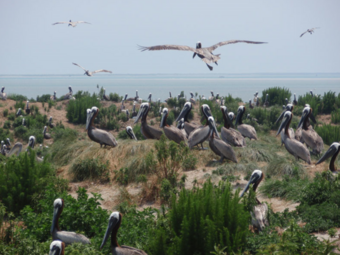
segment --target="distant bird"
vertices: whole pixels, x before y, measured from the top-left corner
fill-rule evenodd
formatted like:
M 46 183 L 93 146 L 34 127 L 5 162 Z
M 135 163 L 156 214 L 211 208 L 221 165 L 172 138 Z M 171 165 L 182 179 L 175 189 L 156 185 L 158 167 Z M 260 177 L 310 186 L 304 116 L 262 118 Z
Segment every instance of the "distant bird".
M 309 91 L 311 92 L 309 92 L 312 97 L 314 97 L 314 94 L 312 90 Z
M 195 105 L 196 104 L 196 100 L 194 98 L 194 94 L 191 92 L 190 91 L 191 99 L 190 97 L 190 102 Z
M 26 107 L 25 111 L 27 115 L 30 114 L 31 111 L 29 107 L 29 101 L 27 101 L 26 106 Z
M 323 162 L 330 157 L 332 157 L 329 166 L 329 170 L 334 174 L 338 174 L 340 171 L 340 170 L 337 170 L 334 163 L 340 151 L 340 143 L 335 142 L 331 144 L 331 145 L 327 151 L 318 161 L 315 165 L 317 165 Z
M 45 132 L 47 131 L 47 126 L 45 126 L 43 131 L 44 139 L 51 139 L 51 137 L 50 133 Z
M 149 93 L 149 95 L 147 99 L 148 99 L 150 105 L 151 107 L 152 97 L 152 93 Z
M 22 120 L 22 126 L 26 126 L 26 121 L 24 117 Z
M 214 55 L 212 52 L 219 47 L 222 46 L 230 44 L 241 43 L 262 44 L 266 42 L 260 42 L 241 40 L 229 40 L 227 41 L 223 41 L 209 47 L 202 48 L 202 46 L 201 42 L 196 43 L 196 49 L 188 46 L 176 45 L 161 45 L 153 46 L 149 47 L 139 46 L 141 51 L 146 51 L 146 50 L 150 51 L 159 50 L 171 50 L 190 51 L 194 52 L 193 57 L 193 58 L 197 55 L 198 57 L 202 59 L 203 62 L 205 62 L 211 72 L 214 68 L 208 64 L 211 63 L 215 63 L 217 66 L 217 63 L 220 58 L 220 54 Z
M 132 113 L 131 114 L 131 118 L 133 118 L 137 116 L 136 107 L 136 101 L 134 101 L 133 106 Z
M 63 24 L 68 24 L 68 26 L 76 27 L 78 23 L 79 24 L 83 23 L 86 24 L 92 24 L 84 21 L 73 21 L 72 23 L 72 20 L 68 20 L 70 21 L 61 22 L 57 22 L 52 24 L 52 25 Z
M 67 100 L 72 98 L 73 96 L 73 91 L 71 86 L 67 87 L 69 88 L 69 92 L 61 97 L 62 100 Z
M 27 153 L 29 151 L 29 147 L 32 149 L 34 149 L 35 143 L 35 136 L 30 136 L 29 139 L 28 145 L 26 149 Z M 36 155 L 36 160 L 39 162 L 43 162 L 43 157 L 41 158 L 37 156 Z
M 209 92 L 211 93 L 211 96 L 209 98 L 210 101 L 214 101 L 215 99 L 214 92 L 213 91 Z
M 91 72 L 88 70 L 87 70 L 81 66 L 75 63 L 71 63 L 81 68 L 85 71 L 84 75 L 86 74 L 88 76 L 93 76 L 93 74 L 101 72 L 106 72 L 111 73 L 113 72 L 108 70 L 102 69 Z
M 16 116 L 21 116 L 22 115 L 22 111 L 21 108 L 19 108 L 16 114 Z
M 7 94 L 4 92 L 5 88 L 6 87 L 2 87 L 0 94 L 0 98 L 4 100 L 8 99 L 7 98 Z
M 296 106 L 298 102 L 297 102 L 296 98 L 296 94 L 294 92 L 294 96 L 293 105 Z
M 50 248 L 49 255 L 63 255 L 65 250 L 65 243 L 61 241 L 57 240 L 55 241 L 54 241 L 50 244 Z
M 312 34 L 313 33 L 315 29 L 319 29 L 321 27 L 314 27 L 316 28 L 307 29 L 307 31 L 306 31 L 299 36 L 302 37 L 305 33 L 309 33 Z
M 54 94 L 50 96 L 50 98 L 53 102 L 54 101 L 57 99 L 56 96 L 56 91 L 54 91 Z
M 52 116 L 50 116 L 48 124 L 50 128 L 54 128 L 55 126 L 53 122 L 52 124 Z
M 249 101 L 249 108 L 253 109 L 254 107 L 252 103 L 252 102 L 251 98 Z
M 206 100 L 205 96 L 203 95 L 202 94 L 201 100 Z
M 105 94 L 106 91 L 104 87 L 103 92 L 103 99 L 107 101 L 110 101 L 110 97 Z
M 127 126 L 126 128 L 126 132 L 130 138 L 131 139 L 133 139 L 137 141 L 137 139 L 135 135 L 131 126 Z

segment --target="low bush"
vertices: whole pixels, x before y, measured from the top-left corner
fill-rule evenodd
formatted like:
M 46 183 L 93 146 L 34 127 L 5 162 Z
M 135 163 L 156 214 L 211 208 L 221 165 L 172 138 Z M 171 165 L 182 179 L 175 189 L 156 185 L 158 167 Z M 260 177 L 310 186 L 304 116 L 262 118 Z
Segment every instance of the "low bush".
M 10 137 L 12 136 L 9 130 L 7 129 L 0 128 L 0 141 L 5 141 L 7 137 L 8 138 L 12 138 Z
M 40 102 L 46 102 L 50 101 L 50 99 L 51 95 L 49 94 L 44 94 L 40 96 L 37 96 L 37 100 L 35 101 Z
M 116 102 L 120 102 L 121 101 L 121 97 L 116 93 L 110 93 L 109 95 L 110 101 Z
M 16 101 L 16 104 L 14 105 L 15 109 L 17 109 L 21 108 L 21 109 L 24 113 L 24 110 L 26 106 L 25 101 L 24 103 L 21 99 L 20 101 Z
M 313 111 L 314 116 L 318 115 L 317 114 L 321 113 L 322 109 L 322 98 L 319 96 L 313 96 L 309 93 L 307 93 L 303 96 L 299 96 L 298 99 L 298 105 L 303 107 L 306 105 L 304 104 L 309 104 Z
M 327 125 L 317 126 L 315 127 L 315 131 L 320 135 L 323 140 L 325 144 L 330 145 L 334 142 L 336 142 L 340 141 L 340 126 L 333 126 L 329 124 Z
M 6 97 L 9 99 L 16 101 L 27 101 L 28 99 L 27 97 L 19 94 L 10 94 Z
M 93 180 L 96 179 L 102 179 L 107 181 L 109 172 L 108 165 L 108 161 L 105 163 L 101 163 L 101 162 L 98 158 L 94 159 L 91 159 L 88 158 L 84 159 L 80 159 L 75 162 L 72 166 L 70 170 L 70 171 L 73 175 L 73 180 L 76 181 L 83 181 L 87 179 Z
M 15 113 L 10 113 L 8 116 L 8 120 L 14 121 L 15 119 Z
M 196 169 L 196 165 L 198 160 L 197 159 L 194 155 L 190 154 L 185 158 L 184 158 L 182 163 L 182 167 L 184 171 L 192 170 Z
M 331 112 L 331 123 L 336 124 L 340 123 L 340 109 L 338 109 L 336 110 Z
M 8 115 L 8 109 L 4 109 L 3 114 L 4 117 L 7 117 Z
M 266 98 L 266 94 L 268 94 L 268 97 L 269 105 L 278 105 L 280 106 L 285 105 L 285 98 L 286 98 L 290 101 L 292 94 L 290 90 L 286 88 L 276 87 L 271 87 L 273 88 L 269 88 L 262 91 L 262 97 L 261 102 L 263 102 L 264 103 Z
M 8 120 L 4 122 L 3 128 L 6 129 L 10 129 L 11 127 L 11 125 L 10 120 L 9 122 Z

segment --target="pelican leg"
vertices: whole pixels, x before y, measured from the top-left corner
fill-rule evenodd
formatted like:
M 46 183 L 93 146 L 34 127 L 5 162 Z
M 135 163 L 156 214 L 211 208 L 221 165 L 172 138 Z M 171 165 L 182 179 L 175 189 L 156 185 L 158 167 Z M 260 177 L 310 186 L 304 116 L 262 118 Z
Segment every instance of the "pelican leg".
M 206 150 L 208 149 L 203 147 L 203 143 L 201 143 L 201 150 Z
M 224 156 L 221 156 L 220 160 L 216 161 L 222 163 L 224 158 Z
M 213 69 L 213 67 L 207 64 L 206 64 L 210 71 L 214 70 Z

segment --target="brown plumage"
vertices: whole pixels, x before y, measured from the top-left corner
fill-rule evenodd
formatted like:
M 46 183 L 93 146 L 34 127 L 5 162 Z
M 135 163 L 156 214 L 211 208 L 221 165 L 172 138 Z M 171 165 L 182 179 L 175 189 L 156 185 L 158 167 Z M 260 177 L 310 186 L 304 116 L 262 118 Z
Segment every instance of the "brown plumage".
M 186 137 L 181 131 L 181 130 L 174 126 L 169 126 L 166 122 L 166 121 L 168 114 L 168 109 L 166 108 L 164 108 L 162 112 L 162 117 L 160 125 L 160 127 L 164 129 L 163 130 L 165 135 L 168 139 L 173 141 L 179 144 L 179 143 L 183 142 L 186 143 Z
M 246 109 L 244 106 L 239 106 L 238 111 L 237 117 L 236 118 L 236 122 L 237 128 L 244 137 L 248 137 L 249 139 L 253 139 L 257 140 L 257 134 L 255 128 L 249 125 L 245 124 L 242 123 L 242 117 Z
M 221 129 L 221 137 L 223 141 L 231 145 L 238 147 L 242 147 L 246 146 L 245 138 L 244 138 L 240 132 L 232 128 L 233 124 L 228 115 L 228 111 L 226 106 L 221 106 L 220 109 L 221 109 L 224 121 L 224 125 Z
M 47 131 L 47 126 L 45 126 L 43 131 L 44 139 L 51 139 L 51 135 L 45 131 Z

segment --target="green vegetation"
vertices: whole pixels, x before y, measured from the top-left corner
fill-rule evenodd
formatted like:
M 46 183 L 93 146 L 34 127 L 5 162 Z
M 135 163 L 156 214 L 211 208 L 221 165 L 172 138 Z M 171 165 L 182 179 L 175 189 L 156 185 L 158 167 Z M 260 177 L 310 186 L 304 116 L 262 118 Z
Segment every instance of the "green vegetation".
M 325 144 L 330 145 L 334 142 L 336 142 L 340 141 L 340 126 L 324 125 L 320 126 L 317 126 L 315 127 L 315 131 L 320 135 L 323 140 Z
M 281 106 L 286 104 L 285 102 L 285 98 L 286 98 L 290 101 L 292 94 L 290 90 L 286 88 L 277 87 L 274 87 L 263 90 L 262 93 L 261 104 L 263 104 L 264 103 L 266 98 L 266 94 L 268 94 L 268 98 L 269 104 L 270 106 L 275 105 Z
M 95 179 L 108 180 L 109 169 L 108 168 L 108 161 L 105 163 L 101 163 L 101 162 L 98 158 L 94 159 L 91 159 L 87 158 L 85 159 L 78 159 L 72 166 L 70 170 L 70 171 L 73 175 L 73 181 L 83 181 L 87 179 L 93 180 Z
M 337 124 L 340 123 L 340 109 L 338 109 L 336 110 L 331 112 L 331 121 L 333 124 Z
M 15 101 L 27 101 L 28 99 L 27 97 L 19 94 L 8 94 L 7 98 Z

